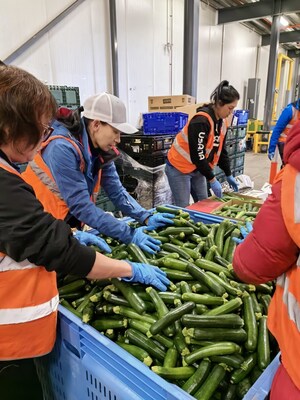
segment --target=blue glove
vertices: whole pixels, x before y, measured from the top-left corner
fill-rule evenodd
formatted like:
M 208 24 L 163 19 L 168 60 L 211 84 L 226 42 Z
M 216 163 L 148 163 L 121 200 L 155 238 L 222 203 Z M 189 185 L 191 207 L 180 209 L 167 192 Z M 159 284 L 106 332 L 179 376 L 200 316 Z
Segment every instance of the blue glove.
M 145 230 L 151 230 L 154 228 L 150 227 L 145 226 L 141 227 L 134 230 L 134 233 L 131 242 L 135 244 L 141 248 L 142 250 L 152 254 L 153 254 L 161 249 L 160 248 L 161 243 L 159 240 L 155 239 L 148 235 L 143 232 Z
M 101 249 L 102 250 L 107 253 L 111 253 L 111 249 L 105 241 L 104 239 L 100 238 L 93 234 L 87 232 L 79 231 L 75 231 L 74 233 L 74 237 L 83 245 L 94 245 Z
M 122 278 L 122 280 L 129 282 L 138 282 L 143 284 L 155 286 L 157 288 L 161 291 L 166 291 L 169 284 L 170 286 L 170 281 L 166 276 L 165 272 L 162 271 L 157 267 L 142 263 L 128 262 L 132 268 L 132 278 Z
M 271 162 L 274 157 L 275 153 L 275 152 L 268 152 L 268 157 Z
M 148 227 L 150 227 L 153 229 L 154 229 L 165 226 L 167 224 L 174 224 L 174 222 L 173 220 L 175 216 L 174 214 L 166 213 L 156 213 L 149 217 L 148 222 Z
M 248 220 L 246 223 L 246 229 L 243 227 L 242 226 L 240 230 L 243 237 L 243 239 L 239 239 L 234 237 L 231 239 L 238 244 L 242 243 L 248 235 L 253 229 L 252 225 Z
M 215 181 L 210 182 L 210 184 L 211 188 L 215 195 L 216 196 L 220 198 L 222 198 L 223 194 L 222 193 L 222 189 L 221 185 L 217 179 L 213 180 Z
M 237 182 L 233 176 L 231 175 L 227 177 L 226 178 L 226 179 L 229 184 L 235 192 L 238 192 L 238 186 Z

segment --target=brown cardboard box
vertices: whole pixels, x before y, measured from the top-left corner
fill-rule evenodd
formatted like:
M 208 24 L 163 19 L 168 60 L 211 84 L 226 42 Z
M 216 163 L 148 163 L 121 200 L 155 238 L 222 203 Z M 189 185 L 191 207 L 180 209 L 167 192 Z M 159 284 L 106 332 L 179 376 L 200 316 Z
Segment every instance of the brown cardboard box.
M 178 107 L 182 107 L 188 105 L 194 104 L 195 102 L 195 98 L 189 95 L 176 95 L 172 96 L 149 96 L 148 99 L 148 111 L 156 111 L 169 112 L 175 111 Z
M 186 113 L 189 115 L 189 121 L 196 113 L 198 108 L 204 105 L 206 103 L 196 103 L 198 104 L 193 104 L 178 108 L 177 109 L 176 111 Z

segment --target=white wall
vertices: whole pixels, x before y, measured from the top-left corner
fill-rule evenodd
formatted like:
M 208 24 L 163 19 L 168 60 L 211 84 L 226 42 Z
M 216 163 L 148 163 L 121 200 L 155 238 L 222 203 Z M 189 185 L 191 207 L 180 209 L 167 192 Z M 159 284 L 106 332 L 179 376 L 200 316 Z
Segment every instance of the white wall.
M 147 112 L 147 96 L 152 95 L 182 94 L 183 60 L 183 34 L 184 0 L 117 0 L 117 24 L 120 97 L 127 103 L 129 121 L 136 125 L 140 112 Z M 26 69 L 48 84 L 79 86 L 82 103 L 91 94 L 102 91 L 112 91 L 112 72 L 111 67 L 109 13 L 108 0 L 85 0 L 82 4 L 21 55 L 14 60 L 14 64 Z M 197 101 L 207 101 L 212 91 L 221 80 L 226 79 L 240 92 L 242 98 L 248 78 L 255 78 L 257 47 L 260 43 L 260 36 L 239 24 L 216 25 L 216 10 L 200 2 L 199 53 Z M 23 43 L 72 3 L 72 0 L 0 0 L 1 13 L 0 18 L 0 58 L 4 59 Z M 261 87 L 259 113 L 262 119 L 268 58 L 268 46 L 261 49 L 257 77 L 261 78 Z M 237 107 L 243 108 L 242 99 Z

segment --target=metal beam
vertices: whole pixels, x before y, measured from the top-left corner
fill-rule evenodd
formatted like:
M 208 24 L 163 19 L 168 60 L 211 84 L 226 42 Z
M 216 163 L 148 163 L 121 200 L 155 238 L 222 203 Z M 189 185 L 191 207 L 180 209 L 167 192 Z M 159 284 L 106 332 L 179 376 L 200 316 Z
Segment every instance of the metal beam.
M 235 7 L 228 7 L 218 10 L 218 24 L 222 24 L 226 23 L 244 21 L 254 19 L 263 18 L 268 16 L 279 15 L 284 13 L 299 12 L 300 10 L 300 0 L 283 0 L 279 1 L 275 0 L 262 0 L 254 3 L 248 3 L 244 5 Z
M 299 42 L 300 42 L 300 30 L 293 30 L 295 31 L 281 32 L 279 38 L 279 43 Z M 262 41 L 261 45 L 264 46 L 269 45 L 270 43 L 270 35 L 262 35 Z
M 110 25 L 111 47 L 112 70 L 113 86 L 113 94 L 118 97 L 119 95 L 119 80 L 118 57 L 118 45 L 117 32 L 116 9 L 116 1 L 114 0 L 110 0 L 109 2 L 110 18 Z
M 197 85 L 198 63 L 198 49 L 199 27 L 199 0 L 185 0 L 184 7 L 184 46 L 183 69 L 183 94 L 188 94 L 195 97 L 197 96 Z
M 3 60 L 6 64 L 10 64 L 19 56 L 28 49 L 34 44 L 44 35 L 48 32 L 56 25 L 60 22 L 76 8 L 86 0 L 75 0 L 72 4 L 54 18 L 41 29 L 37 32 L 29 39 L 20 46 L 15 50 L 8 56 Z
M 279 43 L 280 21 L 280 16 L 273 16 L 271 30 L 271 35 L 270 50 L 268 68 L 267 81 L 265 102 L 264 117 L 263 124 L 264 130 L 270 130 L 271 121 L 272 115 L 272 111 L 274 99 L 275 82 L 276 68 L 276 63 L 278 51 Z
M 287 55 L 288 57 L 292 58 L 296 58 L 300 57 L 300 50 L 288 50 Z

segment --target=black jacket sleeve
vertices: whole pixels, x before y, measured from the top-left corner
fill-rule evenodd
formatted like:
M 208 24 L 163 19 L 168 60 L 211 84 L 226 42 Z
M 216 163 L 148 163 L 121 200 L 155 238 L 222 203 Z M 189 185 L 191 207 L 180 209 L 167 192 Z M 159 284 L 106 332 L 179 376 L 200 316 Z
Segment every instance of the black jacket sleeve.
M 1 184 L 0 197 L 0 251 L 6 254 L 18 262 L 27 259 L 34 264 L 43 266 L 49 271 L 55 271 L 62 274 L 72 273 L 81 276 L 86 276 L 90 271 L 95 261 L 96 254 L 93 249 L 80 245 L 78 241 L 73 236 L 70 227 L 64 221 L 55 219 L 52 215 L 43 211 L 43 207 L 40 202 L 36 199 L 33 189 L 18 176 L 0 168 L 0 180 Z
M 215 177 L 212 169 L 211 169 L 207 160 L 205 157 L 205 151 L 207 143 L 210 130 L 210 126 L 208 120 L 204 117 L 200 116 L 196 116 L 190 123 L 188 130 L 188 135 L 190 154 L 191 160 L 201 174 L 205 176 L 207 180 L 211 180 Z
M 231 172 L 230 161 L 228 153 L 226 149 L 226 143 L 225 141 L 220 155 L 220 157 L 218 163 L 218 165 L 224 172 L 226 176 L 230 176 L 231 174 Z

